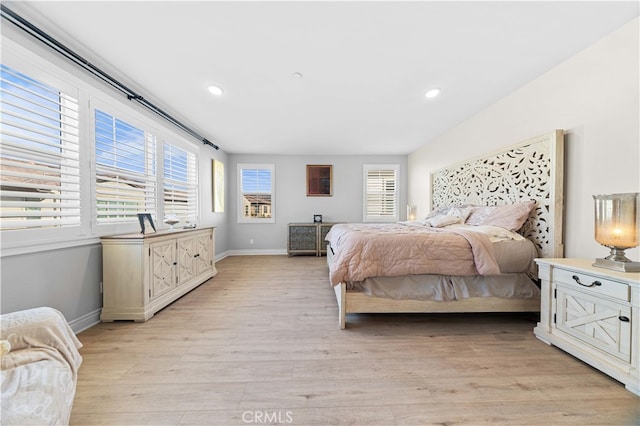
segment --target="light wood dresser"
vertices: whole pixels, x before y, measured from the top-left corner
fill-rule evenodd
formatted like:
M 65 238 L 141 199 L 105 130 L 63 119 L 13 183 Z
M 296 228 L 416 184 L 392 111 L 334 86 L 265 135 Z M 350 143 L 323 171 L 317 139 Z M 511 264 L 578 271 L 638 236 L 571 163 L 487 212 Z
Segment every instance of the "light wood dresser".
M 166 231 L 145 235 L 139 234 L 128 234 L 102 237 L 103 263 L 103 306 L 100 321 L 107 322 L 122 320 L 145 321 L 152 317 L 156 312 L 217 274 L 214 262 L 215 252 L 214 227 L 203 228 Z
M 640 396 L 640 273 L 625 273 L 592 266 L 593 260 L 583 259 L 537 259 L 541 284 L 541 319 L 533 331 L 540 340 L 558 347 L 623 383 L 627 389 L 635 394 Z

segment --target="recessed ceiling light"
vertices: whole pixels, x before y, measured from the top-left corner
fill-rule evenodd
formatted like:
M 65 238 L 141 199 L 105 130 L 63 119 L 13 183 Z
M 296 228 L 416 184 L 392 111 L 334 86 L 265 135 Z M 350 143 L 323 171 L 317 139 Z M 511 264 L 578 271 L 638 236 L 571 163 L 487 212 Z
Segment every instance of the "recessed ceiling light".
M 303 78 L 303 74 L 300 72 L 294 72 L 293 74 L 292 72 L 292 77 L 296 79 L 300 79 Z
M 440 92 L 440 89 L 435 88 L 429 90 L 425 93 L 425 97 L 430 98 L 434 98 L 438 96 Z
M 224 93 L 223 89 L 218 86 L 212 85 L 208 87 L 208 91 L 212 94 L 216 96 L 220 96 Z

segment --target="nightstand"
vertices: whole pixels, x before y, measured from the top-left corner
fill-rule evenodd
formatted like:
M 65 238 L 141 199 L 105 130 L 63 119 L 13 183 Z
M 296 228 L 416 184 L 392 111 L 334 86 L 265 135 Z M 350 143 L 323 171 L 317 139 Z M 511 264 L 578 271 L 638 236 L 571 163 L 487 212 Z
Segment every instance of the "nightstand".
M 288 223 L 288 246 L 287 250 L 289 255 L 302 254 L 312 254 L 318 256 L 326 255 L 327 246 L 326 235 L 335 223 L 325 223 L 317 222 L 315 223 Z
M 592 266 L 593 260 L 583 259 L 535 259 L 538 265 L 541 282 L 541 318 L 534 330 L 535 335 L 544 342 L 558 347 L 623 383 L 627 389 L 635 394 L 640 396 L 640 273 L 624 273 Z

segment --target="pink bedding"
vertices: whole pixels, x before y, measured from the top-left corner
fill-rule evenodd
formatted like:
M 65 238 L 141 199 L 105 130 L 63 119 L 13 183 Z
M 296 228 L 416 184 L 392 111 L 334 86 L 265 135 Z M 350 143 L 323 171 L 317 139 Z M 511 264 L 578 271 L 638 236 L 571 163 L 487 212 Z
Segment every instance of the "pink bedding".
M 462 275 L 499 275 L 500 270 L 494 257 L 492 244 L 489 238 L 479 233 L 457 228 L 434 228 L 408 223 L 395 223 L 393 224 L 339 224 L 332 227 L 326 238 L 329 242 L 334 254 L 330 270 L 330 278 L 332 285 L 349 281 L 361 281 L 369 277 L 382 276 L 395 276 L 421 274 Z

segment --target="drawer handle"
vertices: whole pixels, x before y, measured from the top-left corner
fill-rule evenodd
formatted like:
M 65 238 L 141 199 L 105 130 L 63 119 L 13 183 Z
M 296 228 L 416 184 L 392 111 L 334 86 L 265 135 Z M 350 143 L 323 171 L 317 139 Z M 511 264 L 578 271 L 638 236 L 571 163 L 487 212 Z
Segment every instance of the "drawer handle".
M 195 254 L 194 257 L 198 257 L 201 255 L 199 254 Z
M 630 319 L 628 317 L 624 316 L 620 316 L 618 317 L 620 321 L 625 322 L 630 322 Z
M 576 282 L 578 284 L 582 286 L 587 287 L 601 286 L 603 284 L 599 281 L 593 281 L 592 284 L 588 285 L 589 284 L 583 284 L 580 280 L 580 279 L 577 275 L 573 275 L 572 277 Z

